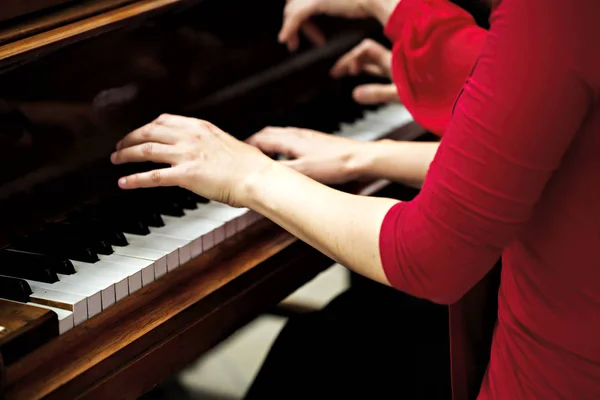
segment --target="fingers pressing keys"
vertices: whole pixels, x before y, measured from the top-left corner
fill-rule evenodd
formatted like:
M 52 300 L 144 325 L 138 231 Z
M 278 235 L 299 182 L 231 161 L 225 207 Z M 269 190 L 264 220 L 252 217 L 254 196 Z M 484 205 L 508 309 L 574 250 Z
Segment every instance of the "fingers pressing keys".
M 62 333 L 94 316 L 145 286 L 235 234 L 260 218 L 256 213 L 209 201 L 195 194 L 180 188 L 159 188 L 122 193 L 118 197 L 96 204 L 84 206 L 80 210 L 70 213 L 64 221 L 49 223 L 44 228 L 25 237 L 17 238 L 11 247 L 0 250 L 0 298 L 51 309 L 57 313 Z

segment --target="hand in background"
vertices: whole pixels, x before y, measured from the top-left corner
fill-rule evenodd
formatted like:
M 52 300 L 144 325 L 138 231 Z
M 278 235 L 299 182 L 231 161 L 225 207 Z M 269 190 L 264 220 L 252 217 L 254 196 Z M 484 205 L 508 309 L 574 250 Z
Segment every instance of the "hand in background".
M 338 17 L 353 18 L 365 18 L 370 16 L 366 4 L 366 0 L 288 0 L 284 10 L 283 24 L 279 36 L 279 41 L 286 44 L 291 51 L 295 51 L 298 47 L 299 42 L 298 33 L 303 32 L 314 44 L 321 45 L 324 43 L 325 39 L 323 35 L 320 31 L 310 20 L 314 15 L 326 15 Z
M 375 76 L 387 78 L 391 80 L 391 51 L 375 41 L 370 39 L 365 39 L 353 49 L 339 59 L 331 70 L 332 76 L 338 78 L 346 76 L 354 76 L 365 73 Z M 354 90 L 353 95 L 356 102 L 363 104 L 375 104 L 395 102 L 399 101 L 395 85 L 391 83 L 389 84 L 367 84 L 359 86 Z

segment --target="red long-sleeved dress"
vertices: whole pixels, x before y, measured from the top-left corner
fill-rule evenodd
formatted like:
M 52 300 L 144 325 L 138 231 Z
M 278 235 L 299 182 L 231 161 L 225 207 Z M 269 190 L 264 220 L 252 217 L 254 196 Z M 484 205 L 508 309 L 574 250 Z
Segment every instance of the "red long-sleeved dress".
M 394 42 L 393 73 L 402 99 L 419 123 L 445 134 L 421 192 L 412 202 L 399 203 L 388 212 L 381 229 L 380 248 L 382 263 L 390 283 L 409 294 L 448 304 L 457 300 L 486 274 L 501 255 L 503 260 L 498 317 L 489 365 L 479 399 L 600 399 L 600 171 L 600 49 L 595 43 L 600 37 L 600 3 L 593 0 L 564 1 L 554 0 L 504 0 L 495 4 L 489 34 L 474 25 L 466 14 L 447 17 L 437 11 L 442 0 L 402 0 L 385 30 Z M 451 57 L 457 70 L 467 68 L 471 71 L 466 82 L 449 68 L 447 74 L 431 72 L 419 67 L 436 64 L 426 57 Z M 429 52 L 420 45 L 441 46 L 443 36 L 455 38 L 459 49 L 472 39 L 476 62 L 451 47 Z M 437 18 L 456 18 L 455 25 L 430 23 Z M 431 29 L 416 29 L 421 22 Z

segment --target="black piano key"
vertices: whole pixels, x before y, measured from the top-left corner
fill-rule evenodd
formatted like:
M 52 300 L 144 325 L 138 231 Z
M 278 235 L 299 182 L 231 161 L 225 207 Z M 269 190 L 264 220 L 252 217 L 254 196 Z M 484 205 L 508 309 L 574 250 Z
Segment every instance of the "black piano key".
M 149 208 L 142 208 L 143 213 L 142 213 L 141 217 L 146 224 L 150 227 L 161 227 L 165 226 L 164 220 L 163 219 L 160 213 Z
M 97 232 L 91 227 L 81 224 L 62 221 L 46 225 L 45 230 L 51 235 L 61 238 L 70 238 L 73 240 L 79 240 L 82 245 L 90 248 L 98 254 L 109 255 L 113 253 L 113 249 L 109 241 L 99 236 Z
M 163 198 L 167 201 L 171 201 L 175 202 L 179 204 L 186 210 L 193 210 L 198 208 L 198 202 L 196 199 L 197 197 L 194 193 L 182 188 L 176 187 L 167 187 L 165 188 L 160 188 L 157 190 Z
M 8 277 L 4 276 L 0 276 L 0 298 L 14 301 L 24 303 L 28 303 L 30 300 L 30 295 L 33 293 L 28 283 L 21 279 Z
M 8 248 L 0 250 L 0 264 L 9 264 L 24 268 L 31 268 L 36 266 L 42 268 L 46 268 L 51 270 L 58 274 L 71 275 L 76 273 L 73 265 L 70 260 L 50 255 Z
M 150 227 L 161 227 L 165 225 L 162 217 L 159 211 L 153 205 L 143 201 L 143 199 L 137 196 L 133 195 L 132 196 L 131 191 L 129 196 L 125 197 L 119 201 L 127 212 L 135 213 L 142 221 Z
M 3 262 L 0 266 L 0 275 L 16 278 L 33 280 L 34 281 L 49 283 L 54 283 L 59 281 L 57 274 L 47 267 L 36 265 L 31 265 L 26 267 L 14 264 L 6 263 L 5 265 Z
M 127 240 L 123 232 L 116 228 L 107 221 L 99 218 L 88 215 L 80 211 L 69 214 L 66 222 L 83 225 L 88 230 L 96 233 L 99 238 L 101 238 L 109 243 L 113 246 L 127 246 L 128 244 Z
M 139 213 L 134 210 L 124 208 L 122 204 L 119 205 L 112 202 L 108 202 L 97 206 L 87 206 L 81 211 L 89 217 L 99 219 L 104 221 L 115 228 L 123 232 L 140 235 L 148 235 L 150 232 L 147 224 L 139 215 Z
M 76 238 L 64 237 L 58 237 L 51 235 L 46 232 L 36 232 L 15 242 L 12 248 L 16 249 L 57 256 L 84 262 L 93 263 L 99 261 L 98 255 L 94 250 L 87 246 Z
M 204 204 L 209 203 L 209 201 L 208 199 L 193 192 L 188 191 L 192 199 L 198 203 Z
M 162 214 L 168 216 L 177 217 L 181 217 L 185 215 L 184 207 L 180 201 L 173 199 L 174 200 L 163 198 L 155 198 L 150 201 L 155 205 L 155 206 L 158 211 Z
M 83 237 L 79 235 L 59 232 L 47 226 L 39 235 L 38 241 L 43 243 L 52 248 L 59 249 L 60 253 L 59 254 L 74 260 L 90 263 L 93 263 L 99 261 L 98 252 L 93 248 L 95 247 Z
M 198 203 L 195 199 L 191 192 L 180 188 L 175 187 L 173 188 L 168 188 L 173 195 L 177 197 L 182 207 L 186 210 L 193 210 L 198 208 Z
M 185 215 L 184 207 L 179 199 L 165 190 L 163 190 L 168 188 L 155 188 L 151 189 L 138 190 L 132 193 L 131 202 L 139 207 L 145 209 L 151 209 L 163 215 L 175 217 L 181 217 Z

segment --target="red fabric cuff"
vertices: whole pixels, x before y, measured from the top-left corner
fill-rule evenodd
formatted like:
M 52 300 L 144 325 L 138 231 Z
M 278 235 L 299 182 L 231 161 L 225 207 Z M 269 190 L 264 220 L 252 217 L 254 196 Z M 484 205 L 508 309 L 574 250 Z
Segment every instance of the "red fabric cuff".
M 407 202 L 399 202 L 388 211 L 382 223 L 380 231 L 379 244 L 380 256 L 383 269 L 386 276 L 391 285 L 397 288 L 403 285 L 404 280 L 402 270 L 399 266 L 400 256 L 398 253 L 400 247 L 396 241 L 398 237 L 395 230 L 402 224 L 399 220 L 404 210 L 408 204 Z
M 400 37 L 406 22 L 412 14 L 423 6 L 423 0 L 400 0 L 396 7 L 390 16 L 384 28 L 384 32 L 388 39 L 393 43 L 397 41 Z

